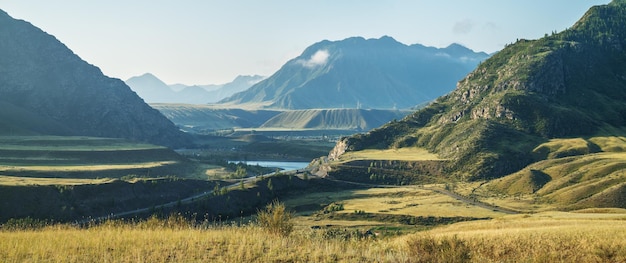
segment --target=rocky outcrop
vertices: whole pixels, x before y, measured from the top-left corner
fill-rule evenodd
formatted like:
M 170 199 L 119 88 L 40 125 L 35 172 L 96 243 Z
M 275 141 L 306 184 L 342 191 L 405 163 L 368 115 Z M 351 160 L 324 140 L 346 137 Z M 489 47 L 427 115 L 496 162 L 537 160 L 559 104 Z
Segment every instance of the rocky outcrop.
M 328 160 L 331 161 L 335 161 L 339 159 L 339 157 L 347 151 L 349 147 L 349 139 L 347 138 L 342 138 L 341 140 L 337 142 L 333 149 L 330 152 L 328 156 Z

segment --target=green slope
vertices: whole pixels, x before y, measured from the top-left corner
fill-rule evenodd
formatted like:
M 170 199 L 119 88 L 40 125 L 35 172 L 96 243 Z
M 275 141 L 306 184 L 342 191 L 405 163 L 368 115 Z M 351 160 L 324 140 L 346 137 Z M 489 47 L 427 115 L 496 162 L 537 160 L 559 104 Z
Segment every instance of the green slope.
M 623 1 L 614 1 L 608 5 L 592 7 L 571 29 L 537 40 L 519 40 L 481 64 L 459 83 L 456 90 L 400 121 L 390 123 L 369 133 L 348 138 L 339 145 L 349 151 L 371 148 L 394 148 L 410 146 L 423 147 L 445 159 L 454 160 L 451 175 L 462 179 L 475 180 L 501 177 L 519 170 L 531 163 L 539 160 L 533 149 L 552 138 L 587 136 L 598 134 L 622 134 L 626 121 L 626 54 L 626 23 L 626 6 Z

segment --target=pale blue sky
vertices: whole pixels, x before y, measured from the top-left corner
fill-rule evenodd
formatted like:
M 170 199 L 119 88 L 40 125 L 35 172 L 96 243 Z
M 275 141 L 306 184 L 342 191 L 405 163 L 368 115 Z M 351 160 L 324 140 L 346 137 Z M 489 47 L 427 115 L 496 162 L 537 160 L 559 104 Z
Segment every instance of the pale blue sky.
M 561 31 L 572 25 L 593 5 L 606 4 L 609 0 L 397 0 L 384 1 L 364 0 L 318 0 L 314 1 L 274 0 L 217 1 L 207 0 L 115 0 L 97 1 L 75 0 L 0 0 L 0 8 L 9 13 L 12 17 L 25 20 L 55 36 L 86 61 L 101 68 L 106 75 L 122 79 L 148 72 L 153 73 L 167 83 L 202 84 L 215 84 L 227 82 L 242 74 L 271 75 L 288 60 L 298 55 L 308 46 L 323 39 L 338 40 L 354 36 L 377 38 L 388 35 L 405 44 L 421 43 L 428 46 L 445 47 L 452 43 L 459 43 L 477 51 L 494 52 L 519 38 L 535 39 L 553 31 Z

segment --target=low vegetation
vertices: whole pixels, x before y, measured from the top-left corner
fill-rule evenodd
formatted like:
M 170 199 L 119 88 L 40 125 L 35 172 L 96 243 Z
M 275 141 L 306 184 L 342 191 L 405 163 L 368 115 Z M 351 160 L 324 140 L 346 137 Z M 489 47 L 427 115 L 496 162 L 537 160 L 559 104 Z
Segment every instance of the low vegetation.
M 293 231 L 284 235 L 268 235 L 265 227 L 255 224 L 240 224 L 217 225 L 210 223 L 189 221 L 177 215 L 166 219 L 153 218 L 136 222 L 109 221 L 102 224 L 83 227 L 67 225 L 51 225 L 40 228 L 15 230 L 4 228 L 0 231 L 0 259 L 5 262 L 45 261 L 50 262 L 193 262 L 200 261 L 223 262 L 622 262 L 626 260 L 626 213 L 616 217 L 606 217 L 602 214 L 576 214 L 566 213 L 561 215 L 553 214 L 541 214 L 503 217 L 497 220 L 464 222 L 413 234 L 385 237 L 376 236 L 376 229 L 370 235 L 354 230 L 313 229 L 296 225 Z
M 443 160 L 435 154 L 431 153 L 427 150 L 423 148 L 411 147 L 407 147 L 408 148 L 388 149 L 383 150 L 371 149 L 362 150 L 360 151 L 348 152 L 340 156 L 340 162 L 344 162 L 352 160 L 385 160 L 408 161 Z
M 193 173 L 196 168 L 194 164 L 187 161 L 171 150 L 164 147 L 118 139 L 86 137 L 50 136 L 0 136 L 0 175 L 4 175 L 39 178 L 77 178 L 81 179 L 112 178 L 118 178 L 132 174 L 151 178 L 173 175 L 181 176 Z

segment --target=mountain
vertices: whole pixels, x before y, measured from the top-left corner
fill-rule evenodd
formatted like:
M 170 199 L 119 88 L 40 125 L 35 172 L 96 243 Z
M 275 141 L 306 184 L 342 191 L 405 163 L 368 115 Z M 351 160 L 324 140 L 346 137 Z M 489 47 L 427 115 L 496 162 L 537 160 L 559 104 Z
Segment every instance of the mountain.
M 165 83 L 152 74 L 150 73 L 145 73 L 144 75 L 132 77 L 125 81 L 126 84 L 143 99 L 146 103 L 165 102 L 172 102 L 177 93 Z
M 146 72 L 144 75 L 132 77 L 125 81 L 127 85 L 148 103 L 173 103 L 202 104 L 213 103 L 246 89 L 247 89 L 264 78 L 258 75 L 248 76 L 238 76 L 231 82 L 224 84 L 195 85 L 191 86 L 180 84 L 169 85 L 165 83 L 152 74 Z
M 231 109 L 217 108 L 213 105 L 167 104 L 157 104 L 150 104 L 183 130 L 190 133 L 205 133 L 236 128 L 256 128 L 266 130 L 330 130 L 361 131 L 373 129 L 395 119 L 400 119 L 407 115 L 408 111 L 386 110 L 340 109 L 281 110 L 269 110 Z
M 289 61 L 278 71 L 270 77 L 245 90 L 219 102 L 229 104 L 254 104 L 263 105 L 269 108 L 294 109 L 337 108 L 372 108 L 376 109 L 409 108 L 432 100 L 453 90 L 456 82 L 476 67 L 478 63 L 489 56 L 484 53 L 477 53 L 454 43 L 446 48 L 436 48 L 419 45 L 405 45 L 388 36 L 377 39 L 367 39 L 355 37 L 339 41 L 323 41 L 310 46 L 299 56 Z
M 211 101 L 209 103 L 217 102 L 239 92 L 245 91 L 246 90 L 255 84 L 263 80 L 265 77 L 257 75 L 241 75 L 236 77 L 233 81 L 225 84 L 219 85 L 219 88 L 215 90 L 210 92 L 212 95 Z
M 284 111 L 268 120 L 259 127 L 262 128 L 277 128 L 300 129 L 333 129 L 362 131 L 369 130 L 382 125 L 394 119 L 400 119 L 405 116 L 407 112 L 387 110 L 342 109 L 312 109 L 308 110 L 292 110 Z
M 219 130 L 237 128 L 256 128 L 260 126 L 269 119 L 279 114 L 281 112 L 269 110 L 255 110 L 233 109 L 221 109 L 213 107 L 209 105 L 185 104 L 176 104 L 169 103 L 165 104 L 152 104 L 153 107 L 158 110 L 178 126 L 182 129 L 190 133 L 203 133 L 212 132 Z
M 24 134 L 73 135 L 124 138 L 169 146 L 181 146 L 190 143 L 189 137 L 177 129 L 175 125 L 157 111 L 146 104 L 120 80 L 107 77 L 96 67 L 85 62 L 54 37 L 25 21 L 13 19 L 5 12 L 0 10 L 0 69 L 0 105 L 3 109 L 0 115 L 0 133 L 9 135 Z
M 626 0 L 615 0 L 607 5 L 593 7 L 569 29 L 537 40 L 520 40 L 508 46 L 481 64 L 457 84 L 457 88 L 449 94 L 439 98 L 426 107 L 397 122 L 393 122 L 367 133 L 349 137 L 338 143 L 333 152 L 339 154 L 344 152 L 375 148 L 382 149 L 390 148 L 423 147 L 451 163 L 446 174 L 464 180 L 478 180 L 502 177 L 518 171 L 532 163 L 558 157 L 595 153 L 599 154 L 616 147 L 601 147 L 591 142 L 581 149 L 569 147 L 539 147 L 553 140 L 561 138 L 620 137 L 626 135 L 626 17 Z M 526 173 L 527 181 L 545 181 L 545 175 Z M 557 149 L 565 149 L 561 155 L 550 154 Z M 553 179 L 559 176 L 543 171 Z M 615 179 L 613 183 L 622 184 L 625 182 Z M 589 159 L 596 162 L 603 158 Z

